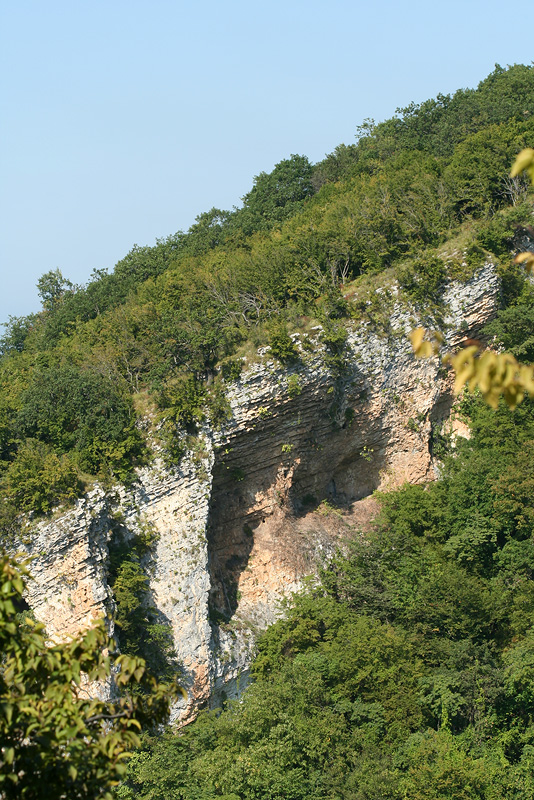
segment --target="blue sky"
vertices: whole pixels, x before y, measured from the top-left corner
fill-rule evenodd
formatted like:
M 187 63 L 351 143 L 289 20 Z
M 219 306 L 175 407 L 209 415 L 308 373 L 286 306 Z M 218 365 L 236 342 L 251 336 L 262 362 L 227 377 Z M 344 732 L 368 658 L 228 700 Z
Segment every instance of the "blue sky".
M 463 87 L 475 87 L 496 64 L 530 63 L 534 57 L 534 38 L 531 27 L 531 3 L 470 0 L 442 2 L 364 2 L 299 0 L 172 2 L 168 0 L 3 0 L 0 9 L 0 153 L 0 267 L 1 271 L 0 322 L 40 309 L 35 285 L 41 274 L 57 267 L 74 283 L 85 283 L 93 269 L 110 268 L 136 244 L 153 244 L 156 239 L 189 227 L 196 215 L 214 206 L 231 209 L 251 187 L 253 176 L 293 153 L 306 154 L 314 163 L 341 143 L 352 143 L 357 126 L 366 118 L 386 119 L 399 107 Z

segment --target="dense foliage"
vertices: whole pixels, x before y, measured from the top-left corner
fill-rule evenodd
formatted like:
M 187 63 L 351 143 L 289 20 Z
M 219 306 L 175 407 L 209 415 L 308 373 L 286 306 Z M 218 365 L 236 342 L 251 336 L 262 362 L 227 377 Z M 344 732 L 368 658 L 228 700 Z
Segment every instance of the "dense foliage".
M 159 679 L 172 680 L 179 672 L 170 625 L 156 609 L 149 586 L 149 574 L 153 565 L 152 561 L 153 551 L 157 541 L 157 536 L 149 523 L 140 524 L 138 533 L 134 536 L 126 535 L 120 520 L 115 520 L 115 530 L 110 542 L 108 580 L 115 602 L 115 636 L 121 652 L 140 657 L 145 661 L 152 674 Z
M 286 617 L 264 633 L 253 668 L 254 682 L 240 701 L 219 712 L 205 713 L 184 731 L 146 740 L 130 763 L 127 779 L 118 791 L 119 798 L 205 800 L 212 798 L 289 800 L 349 798 L 353 800 L 534 799 L 532 761 L 534 750 L 534 602 L 533 485 L 534 405 L 530 400 L 512 412 L 503 405 L 495 413 L 478 399 L 469 399 L 461 410 L 473 428 L 471 440 L 459 439 L 445 456 L 442 480 L 428 486 L 407 486 L 381 497 L 382 511 L 373 531 L 363 536 L 355 530 L 345 551 L 324 566 L 320 585 L 294 600 Z
M 16 542 L 19 513 L 45 514 L 78 496 L 91 480 L 126 481 L 150 454 L 140 416 L 148 411 L 168 459 L 180 459 L 186 438 L 208 414 L 215 425 L 225 419 L 224 382 L 238 377 L 247 342 L 267 345 L 282 364 L 296 360 L 290 329 L 321 320 L 326 363 L 336 375 L 343 371 L 346 325 L 363 318 L 388 336 L 387 302 L 374 289 L 396 278 L 402 300 L 421 316 L 439 317 L 441 290 L 447 279 L 467 277 L 489 257 L 502 271 L 502 311 L 485 333 L 527 363 L 534 355 L 534 293 L 519 269 L 509 268 L 510 252 L 531 235 L 532 195 L 526 178 L 509 176 L 514 154 L 533 141 L 534 67 L 497 68 L 480 86 L 402 109 L 389 121 L 361 125 L 356 145 L 341 146 L 317 165 L 296 154 L 256 177 L 240 209 L 206 211 L 191 227 L 149 247 L 135 247 L 111 272 L 95 272 L 86 287 L 73 286 L 57 269 L 44 274 L 38 283 L 42 312 L 9 320 L 0 347 L 0 540 Z M 185 798 L 401 800 L 534 798 L 534 617 L 533 485 L 534 405 L 492 412 L 475 399 L 463 404 L 474 435 L 454 446 L 437 430 L 432 445 L 444 457 L 443 479 L 429 487 L 408 487 L 382 498 L 382 513 L 372 534 L 358 535 L 324 570 L 319 587 L 295 600 L 285 620 L 272 627 L 260 641 L 253 682 L 242 701 L 217 714 L 206 714 L 184 732 L 145 739 L 118 794 L 123 798 Z M 109 676 L 110 662 L 94 650 L 105 642 L 97 632 L 71 645 L 44 650 L 44 631 L 31 623 L 15 626 L 12 596 L 20 591 L 20 576 L 12 575 L 4 599 L 4 645 L 0 676 L 2 740 L 1 792 L 9 796 L 37 796 L 39 782 L 57 796 L 97 796 L 119 773 L 117 756 L 134 741 L 136 699 L 116 707 L 124 726 L 117 735 L 112 714 L 77 697 L 82 666 L 93 677 Z M 116 601 L 118 638 L 123 652 L 146 656 L 162 676 L 175 671 L 167 630 L 152 613 L 148 587 L 150 540 L 142 532 L 135 540 L 113 541 L 109 579 Z
M 23 565 L 3 557 L 0 561 L 0 754 L 0 796 L 6 800 L 17 799 L 37 800 L 47 798 L 88 800 L 111 797 L 109 790 L 125 772 L 124 758 L 139 742 L 139 730 L 162 723 L 168 715 L 170 700 L 177 695 L 177 686 L 157 684 L 147 671 L 142 659 L 116 654 L 102 622 L 81 636 L 65 644 L 50 646 L 43 626 L 19 610 L 24 606 L 23 595 L 26 570 Z M 107 702 L 87 697 L 87 682 L 98 681 L 108 684 L 113 679 L 120 695 Z
M 43 513 L 79 494 L 90 479 L 127 480 L 134 466 L 147 458 L 146 444 L 136 423 L 140 411 L 155 410 L 166 420 L 158 429 L 168 458 L 176 461 L 183 451 L 180 432 L 192 432 L 208 407 L 215 422 L 224 419 L 224 366 L 246 342 L 269 344 L 282 362 L 294 358 L 288 330 L 316 318 L 331 327 L 332 320 L 366 319 L 387 332 L 387 310 L 367 281 L 373 275 L 375 289 L 384 274 L 398 279 L 404 300 L 426 314 L 439 306 L 440 290 L 447 278 L 466 276 L 489 256 L 508 264 L 512 238 L 530 219 L 532 209 L 527 178 L 508 176 L 514 155 L 531 140 L 534 129 L 534 68 L 525 66 L 497 68 L 476 90 L 464 90 L 398 111 L 396 117 L 379 124 L 367 120 L 359 129 L 357 144 L 339 147 L 316 166 L 300 154 L 281 161 L 271 173 L 258 175 L 241 208 L 228 211 L 214 208 L 200 215 L 187 233 L 178 232 L 152 247 L 135 247 L 111 272 L 97 271 L 86 286 L 73 286 L 57 269 L 44 274 L 37 285 L 44 306 L 39 314 L 10 319 L 0 345 L 0 491 L 12 507 Z M 335 369 L 343 362 L 339 351 L 333 353 Z M 210 380 L 221 364 L 223 368 L 214 386 Z

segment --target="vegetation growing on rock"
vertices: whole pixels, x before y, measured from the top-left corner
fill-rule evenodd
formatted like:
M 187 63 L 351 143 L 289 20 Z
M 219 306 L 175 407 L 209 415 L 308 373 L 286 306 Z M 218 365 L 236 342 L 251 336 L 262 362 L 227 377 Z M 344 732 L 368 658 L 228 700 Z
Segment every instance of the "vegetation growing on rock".
M 202 213 L 188 232 L 175 234 L 151 247 L 135 247 L 109 274 L 99 271 L 85 287 L 75 287 L 55 269 L 38 281 L 44 310 L 25 318 L 11 318 L 1 343 L 0 463 L 2 491 L 22 508 L 43 512 L 75 495 L 91 477 L 127 480 L 133 467 L 148 457 L 132 401 L 140 391 L 148 393 L 165 422 L 162 431 L 171 458 L 180 458 L 181 447 L 172 443 L 180 429 L 194 429 L 212 392 L 205 381 L 246 342 L 271 343 L 272 353 L 285 362 L 295 356 L 287 331 L 314 318 L 325 323 L 325 338 L 332 360 L 341 366 L 342 323 L 361 317 L 388 327 L 383 301 L 373 292 L 361 303 L 358 286 L 368 276 L 395 273 L 406 301 L 425 312 L 439 300 L 441 286 L 451 277 L 468 273 L 490 256 L 506 265 L 514 236 L 519 237 L 532 216 L 528 181 L 520 175 L 509 178 L 514 155 L 533 138 L 534 71 L 532 67 L 497 68 L 476 90 L 465 90 L 401 110 L 396 117 L 379 124 L 368 122 L 360 127 L 357 145 L 341 146 L 314 167 L 304 156 L 291 155 L 268 174 L 257 176 L 240 209 Z M 42 474 L 41 461 L 59 459 L 49 486 Z
M 116 793 L 121 799 L 216 798 L 264 799 L 345 798 L 352 800 L 384 800 L 459 798 L 493 800 L 533 798 L 534 680 L 531 665 L 534 654 L 534 558 L 532 505 L 534 406 L 529 400 L 512 412 L 503 403 L 495 413 L 478 398 L 468 398 L 461 412 L 471 423 L 472 439 L 459 439 L 445 456 L 442 479 L 427 486 L 405 486 L 380 498 L 382 510 L 371 533 L 354 532 L 347 548 L 324 566 L 320 584 L 304 595 L 295 597 L 285 617 L 262 635 L 253 667 L 254 682 L 239 701 L 201 716 L 185 730 L 147 739 L 130 762 L 127 778 Z
M 291 364 L 299 356 L 290 331 L 321 321 L 325 362 L 336 379 L 343 375 L 346 326 L 363 321 L 388 333 L 388 305 L 393 295 L 419 315 L 443 317 L 442 290 L 448 280 L 468 277 L 489 258 L 502 274 L 502 310 L 484 333 L 524 362 L 532 361 L 534 295 L 521 270 L 510 266 L 511 253 L 531 237 L 532 195 L 527 180 L 508 174 L 515 155 L 534 135 L 534 67 L 496 68 L 479 87 L 401 110 L 393 120 L 362 125 L 357 145 L 339 147 L 317 166 L 295 154 L 255 180 L 240 209 L 206 211 L 191 228 L 149 247 L 135 247 L 110 273 L 99 273 L 84 287 L 74 287 L 56 269 L 40 278 L 42 312 L 10 321 L 1 343 L 0 374 L 0 531 L 3 541 L 16 542 L 19 512 L 49 513 L 56 505 L 73 500 L 91 480 L 127 481 L 150 456 L 136 409 L 148 409 L 168 460 L 177 460 L 207 415 L 214 425 L 226 420 L 225 381 L 239 378 L 245 346 L 266 345 L 281 364 Z M 382 512 L 371 535 L 358 534 L 324 569 L 319 586 L 294 601 L 285 620 L 274 625 L 260 641 L 254 668 L 255 682 L 241 701 L 216 714 L 206 714 L 180 735 L 146 738 L 117 794 L 122 798 L 325 798 L 488 798 L 533 798 L 534 692 L 530 664 L 534 657 L 532 502 L 534 415 L 532 400 L 512 412 L 501 406 L 495 414 L 473 397 L 462 406 L 472 430 L 471 441 L 441 442 L 443 478 L 429 487 L 406 487 L 382 498 Z M 165 672 L 169 642 L 147 604 L 146 543 L 142 537 L 126 546 L 116 541 L 109 576 L 117 605 L 118 636 L 124 651 L 152 655 Z M 302 391 L 297 380 L 286 381 L 289 400 Z M 3 756 L 8 767 L 15 757 L 11 744 Z M 21 728 L 14 739 L 24 745 L 29 733 Z M 240 467 L 231 474 L 237 483 L 245 478 Z M 286 457 L 294 446 L 288 441 L 280 447 Z

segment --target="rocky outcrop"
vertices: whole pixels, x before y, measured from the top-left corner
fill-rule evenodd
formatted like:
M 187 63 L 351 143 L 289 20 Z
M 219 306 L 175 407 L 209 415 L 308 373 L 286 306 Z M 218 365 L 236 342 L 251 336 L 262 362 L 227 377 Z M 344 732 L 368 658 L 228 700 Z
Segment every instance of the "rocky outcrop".
M 98 488 L 65 514 L 37 526 L 29 549 L 35 557 L 28 601 L 53 638 L 69 636 L 103 614 L 113 627 L 113 600 L 106 580 L 109 542 L 119 515 L 122 529 L 132 535 L 147 522 L 158 535 L 150 573 L 151 601 L 164 622 L 170 624 L 189 691 L 189 702 L 176 709 L 176 714 L 187 720 L 197 707 L 236 693 L 245 681 L 256 634 L 280 614 L 280 600 L 300 587 L 303 577 L 314 572 L 318 557 L 332 550 L 350 527 L 366 522 L 371 512 L 372 492 L 407 482 L 420 482 L 434 478 L 433 434 L 451 414 L 450 378 L 437 359 L 415 361 L 406 337 L 415 320 L 398 304 L 393 308 L 389 336 L 380 337 L 363 323 L 349 332 L 343 367 L 327 367 L 319 330 L 295 336 L 301 359 L 287 370 L 274 363 L 264 350 L 261 361 L 247 369 L 229 391 L 231 417 L 221 430 L 201 429 L 196 448 L 172 474 L 159 464 L 141 471 L 133 489 L 119 491 L 113 499 Z M 500 281 L 489 263 L 466 284 L 450 286 L 446 298 L 448 347 L 476 334 L 496 310 Z

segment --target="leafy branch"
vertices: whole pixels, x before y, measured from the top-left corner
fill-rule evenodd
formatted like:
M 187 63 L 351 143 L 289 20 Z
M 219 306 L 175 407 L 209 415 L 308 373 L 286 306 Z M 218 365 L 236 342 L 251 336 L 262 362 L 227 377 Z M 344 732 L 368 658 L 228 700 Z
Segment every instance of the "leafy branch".
M 534 366 L 519 363 L 511 353 L 499 353 L 489 350 L 483 350 L 480 343 L 474 342 L 455 354 L 447 353 L 442 358 L 443 365 L 450 364 L 455 372 L 454 390 L 457 395 L 465 386 L 471 393 L 478 389 L 487 403 L 496 409 L 501 395 L 512 410 L 524 399 L 526 393 L 534 394 Z M 437 354 L 444 338 L 437 332 L 430 332 L 421 327 L 412 331 L 409 336 L 415 356 L 419 358 L 427 358 Z M 525 170 L 534 185 L 534 148 L 525 148 L 518 155 L 510 173 L 512 179 Z M 523 252 L 516 256 L 515 263 L 523 265 L 527 271 L 534 274 L 534 252 Z
M 140 744 L 139 733 L 142 729 L 159 724 L 167 718 L 171 701 L 184 692 L 176 683 L 160 684 L 150 675 L 142 658 L 115 654 L 115 643 L 107 635 L 103 621 L 98 621 L 93 628 L 69 642 L 50 646 L 43 625 L 27 618 L 21 623 L 16 609 L 21 607 L 28 572 L 25 563 L 2 556 L 0 560 L 0 740 L 0 797 L 7 799 L 25 797 L 32 798 L 51 797 L 90 800 L 94 798 L 112 798 L 109 789 L 118 783 L 125 771 L 124 759 Z M 113 681 L 120 693 L 116 699 L 106 701 L 87 697 L 87 683 L 96 682 L 109 684 Z

